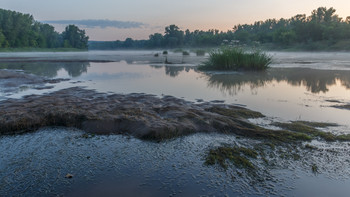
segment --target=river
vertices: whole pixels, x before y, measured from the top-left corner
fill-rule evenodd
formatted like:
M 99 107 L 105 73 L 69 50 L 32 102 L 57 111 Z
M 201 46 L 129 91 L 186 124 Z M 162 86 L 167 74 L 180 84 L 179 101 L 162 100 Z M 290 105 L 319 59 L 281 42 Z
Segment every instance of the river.
M 0 163 L 0 196 L 8 194 L 13 195 L 20 193 L 24 195 L 96 195 L 100 194 L 111 195 L 118 193 L 127 196 L 142 194 L 151 196 L 234 195 L 258 196 L 263 195 L 289 195 L 302 196 L 319 195 L 327 196 L 331 195 L 344 196 L 349 193 L 349 168 L 342 165 L 349 162 L 349 149 L 347 143 L 336 142 L 332 143 L 313 141 L 314 146 L 322 147 L 324 151 L 333 150 L 338 154 L 327 152 L 328 161 L 323 152 L 313 152 L 308 159 L 300 161 L 276 159 L 274 167 L 267 167 L 269 172 L 260 172 L 259 176 L 266 177 L 258 181 L 251 176 L 235 177 L 232 172 L 203 165 L 203 156 L 208 149 L 223 144 L 239 144 L 250 146 L 259 142 L 248 139 L 239 139 L 234 136 L 219 134 L 197 134 L 159 143 L 147 142 L 129 137 L 116 135 L 96 136 L 86 139 L 81 137 L 83 131 L 67 128 L 44 128 L 37 132 L 20 135 L 0 137 L 1 158 Z M 197 103 L 212 101 L 242 106 L 263 113 L 267 117 L 249 120 L 260 126 L 275 129 L 269 124 L 276 121 L 285 122 L 298 120 L 334 123 L 340 125 L 323 130 L 338 134 L 350 134 L 350 110 L 334 107 L 350 103 L 350 53 L 340 52 L 321 53 L 303 52 L 267 52 L 274 60 L 267 72 L 199 72 L 196 66 L 205 60 L 208 56 L 197 56 L 193 53 L 188 56 L 170 52 L 166 57 L 158 51 L 90 51 L 88 52 L 56 53 L 0 53 L 0 69 L 23 74 L 29 79 L 21 81 L 0 80 L 0 100 L 11 98 L 20 98 L 25 95 L 46 93 L 77 86 L 110 94 L 146 93 L 158 96 L 170 95 Z M 308 166 L 314 163 L 319 163 L 322 170 L 320 174 L 310 173 Z M 33 78 L 59 79 L 57 83 L 36 82 Z M 75 174 L 71 180 L 63 177 L 68 173 Z M 300 150 L 301 154 L 307 155 L 308 151 Z M 337 157 L 330 164 L 329 157 Z M 172 63 L 165 65 L 165 59 Z

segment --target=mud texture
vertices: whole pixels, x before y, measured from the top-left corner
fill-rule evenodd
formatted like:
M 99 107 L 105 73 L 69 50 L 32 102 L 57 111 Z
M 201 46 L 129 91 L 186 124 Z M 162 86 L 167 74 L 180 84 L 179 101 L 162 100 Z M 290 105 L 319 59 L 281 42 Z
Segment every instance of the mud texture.
M 308 139 L 306 135 L 285 131 L 271 131 L 256 126 L 248 122 L 246 118 L 253 118 L 264 115 L 244 108 L 230 105 L 220 104 L 214 104 L 209 102 L 197 104 L 170 96 L 166 96 L 160 98 L 153 95 L 143 94 L 111 94 L 99 93 L 93 90 L 89 90 L 78 87 L 74 87 L 43 95 L 34 95 L 26 96 L 21 99 L 10 99 L 0 102 L 0 134 L 13 134 L 34 131 L 39 128 L 49 126 L 62 126 L 79 128 L 91 133 L 102 134 L 114 133 L 119 134 L 128 134 L 143 139 L 159 140 L 172 138 L 178 136 L 199 132 L 209 132 L 232 133 L 239 135 L 248 137 L 267 138 L 279 140 L 291 140 Z

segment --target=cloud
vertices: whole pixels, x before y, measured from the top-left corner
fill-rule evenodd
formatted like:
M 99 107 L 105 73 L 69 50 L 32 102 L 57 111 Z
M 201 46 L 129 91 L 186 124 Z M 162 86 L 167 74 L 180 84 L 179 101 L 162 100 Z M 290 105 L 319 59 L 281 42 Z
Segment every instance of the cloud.
M 70 24 L 79 25 L 89 28 L 104 28 L 111 27 L 120 29 L 139 28 L 146 26 L 146 24 L 139 22 L 124 21 L 110 20 L 104 19 L 106 20 L 98 19 L 100 20 L 92 19 L 88 19 L 86 20 L 57 20 L 47 21 L 43 21 L 44 23 L 55 24 L 61 24 L 66 25 Z

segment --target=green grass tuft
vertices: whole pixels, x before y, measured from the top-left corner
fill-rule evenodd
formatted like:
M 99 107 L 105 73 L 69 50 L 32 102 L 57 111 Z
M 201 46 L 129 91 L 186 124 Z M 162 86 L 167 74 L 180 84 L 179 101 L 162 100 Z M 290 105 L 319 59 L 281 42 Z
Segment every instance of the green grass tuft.
M 262 52 L 257 50 L 249 51 L 244 50 L 240 48 L 226 47 L 210 52 L 208 60 L 204 64 L 199 67 L 199 69 L 204 70 L 263 70 L 267 69 L 269 65 L 272 61 L 272 58 L 268 55 Z

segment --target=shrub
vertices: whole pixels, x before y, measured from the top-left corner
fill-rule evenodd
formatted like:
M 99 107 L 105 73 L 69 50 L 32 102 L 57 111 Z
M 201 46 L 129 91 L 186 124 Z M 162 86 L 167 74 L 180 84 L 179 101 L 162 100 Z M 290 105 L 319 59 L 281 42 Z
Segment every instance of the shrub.
M 205 50 L 197 50 L 196 53 L 197 56 L 204 56 L 206 52 Z
M 183 51 L 182 54 L 186 56 L 190 55 L 189 52 L 185 51 Z

